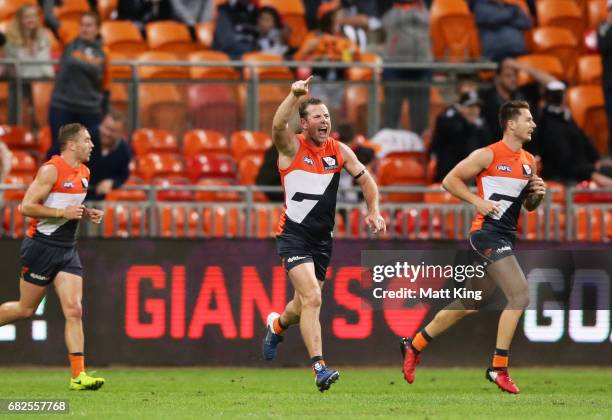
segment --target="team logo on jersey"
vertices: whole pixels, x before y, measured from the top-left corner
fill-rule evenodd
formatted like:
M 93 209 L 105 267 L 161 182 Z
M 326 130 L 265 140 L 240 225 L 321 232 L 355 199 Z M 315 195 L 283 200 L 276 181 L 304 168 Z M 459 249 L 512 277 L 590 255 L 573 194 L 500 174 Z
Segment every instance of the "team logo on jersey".
M 524 164 L 522 165 L 523 169 L 523 175 L 526 177 L 531 177 L 532 175 L 532 169 L 530 165 L 528 164 Z
M 322 157 L 323 164 L 325 170 L 330 170 L 337 169 L 338 167 L 337 160 L 335 155 L 331 156 L 328 156 Z
M 503 172 L 510 172 L 512 171 L 512 167 L 509 165 L 504 164 L 500 164 L 498 165 L 497 166 L 497 170 Z
M 84 177 L 81 179 L 83 187 L 86 189 L 88 188 L 88 182 L 87 178 Z
M 71 189 L 74 188 L 74 184 L 70 181 L 66 181 L 65 183 L 64 181 L 63 188 L 67 189 Z
M 313 159 L 308 156 L 305 156 L 303 159 L 304 163 L 308 164 L 309 165 L 314 165 L 314 163 Z

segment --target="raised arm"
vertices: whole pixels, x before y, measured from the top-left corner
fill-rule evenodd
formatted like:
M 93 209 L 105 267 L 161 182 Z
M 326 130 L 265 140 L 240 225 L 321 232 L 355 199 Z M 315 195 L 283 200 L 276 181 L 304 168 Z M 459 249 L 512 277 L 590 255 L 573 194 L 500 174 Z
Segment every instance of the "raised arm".
M 356 181 L 362 190 L 368 210 L 368 214 L 364 220 L 368 227 L 375 233 L 381 231 L 386 232 L 386 225 L 384 219 L 380 214 L 379 207 L 379 194 L 377 186 L 374 180 L 365 167 L 357 158 L 355 154 L 349 147 L 342 143 L 340 143 L 344 164 L 344 168 Z
M 273 120 L 272 130 L 274 144 L 280 154 L 291 158 L 295 157 L 298 147 L 295 135 L 289 127 L 288 123 L 292 115 L 294 115 L 303 97 L 308 93 L 308 86 L 313 76 L 310 76 L 307 80 L 303 80 L 294 82 L 288 95 L 280 105 L 275 114 Z
M 442 183 L 443 187 L 451 194 L 475 206 L 477 211 L 483 215 L 495 214 L 498 211 L 496 203 L 484 199 L 470 191 L 465 181 L 473 178 L 490 165 L 493 159 L 493 152 L 487 148 L 481 148 L 473 152 L 458 164 L 447 174 Z
M 39 170 L 34 180 L 27 190 L 20 207 L 21 213 L 26 216 L 39 219 L 42 218 L 54 218 L 81 219 L 83 215 L 83 205 L 72 205 L 65 208 L 55 208 L 47 207 L 42 204 L 50 192 L 57 179 L 58 173 L 54 165 L 44 165 Z

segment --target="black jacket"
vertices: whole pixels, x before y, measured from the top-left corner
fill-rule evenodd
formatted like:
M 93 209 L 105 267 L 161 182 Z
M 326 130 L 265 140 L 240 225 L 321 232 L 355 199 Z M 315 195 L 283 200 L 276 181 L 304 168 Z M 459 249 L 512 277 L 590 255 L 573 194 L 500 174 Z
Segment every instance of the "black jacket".
M 612 25 L 604 21 L 597 29 L 598 47 L 602 58 L 603 72 L 603 76 L 602 74 L 604 88 L 612 87 Z
M 95 172 L 92 173 L 91 185 L 88 190 L 88 199 L 97 200 L 105 199 L 101 196 L 94 194 L 98 183 L 106 179 L 113 179 L 113 189 L 120 188 L 129 177 L 129 164 L 132 157 L 132 153 L 131 148 L 127 142 L 123 140 L 119 140 L 117 145 L 106 155 L 100 157 Z

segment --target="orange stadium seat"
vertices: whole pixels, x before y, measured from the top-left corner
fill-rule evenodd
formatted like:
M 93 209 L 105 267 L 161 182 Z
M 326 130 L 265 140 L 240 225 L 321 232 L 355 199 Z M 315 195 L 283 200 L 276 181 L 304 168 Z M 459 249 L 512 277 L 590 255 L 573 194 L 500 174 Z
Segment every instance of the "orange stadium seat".
M 601 84 L 602 70 L 602 66 L 601 55 L 597 54 L 588 54 L 580 57 L 577 62 L 577 83 L 580 85 L 597 84 Z
M 21 185 L 26 187 L 22 189 L 8 190 L 3 191 L 4 195 L 3 198 L 7 201 L 21 201 L 25 195 L 26 189 L 29 185 L 33 182 L 34 176 L 33 174 L 23 174 L 19 175 L 8 175 L 4 181 L 5 184 L 17 185 Z
M 141 78 L 146 79 L 189 79 L 189 71 L 188 67 L 175 66 L 169 65 L 143 65 L 139 67 L 139 74 Z M 153 51 L 149 51 L 140 54 L 137 59 L 140 61 L 176 61 L 180 58 L 175 54 L 169 52 Z
M 138 54 L 146 51 L 148 47 L 143 38 L 137 26 L 130 21 L 104 21 L 101 26 L 101 34 L 105 46 L 114 52 L 122 53 L 130 55 Z
M 63 21 L 73 21 L 78 23 L 82 14 L 91 10 L 90 6 L 87 0 L 62 0 L 61 5 L 54 7 L 54 14 L 57 19 Z
M 516 58 L 519 63 L 528 65 L 535 68 L 549 73 L 559 80 L 564 79 L 564 74 L 563 67 L 559 59 L 555 55 L 537 54 L 528 54 Z M 520 71 L 518 81 L 519 85 L 523 85 L 534 82 L 534 79 L 525 72 Z
M 598 25 L 606 19 L 607 13 L 607 0 L 588 0 L 587 11 L 587 26 L 592 29 L 597 28 Z
M 129 99 L 126 85 L 119 83 L 112 83 L 110 91 L 110 104 L 112 109 L 120 111 L 125 115 L 129 114 L 128 113 L 129 103 Z
M 266 207 L 255 208 L 252 220 L 252 234 L 259 239 L 274 237 L 276 233 L 283 210 L 282 207 L 274 207 L 272 208 Z
M 347 69 L 347 79 L 355 81 L 368 81 L 372 80 L 372 70 L 366 68 L 362 68 L 356 67 Z M 380 56 L 374 53 L 365 52 L 360 54 L 359 62 L 364 63 L 381 64 L 382 60 Z M 380 68 L 377 72 L 381 73 Z
M 173 187 L 180 186 L 190 186 L 191 184 L 190 180 L 183 176 L 171 175 L 173 176 L 160 176 L 152 179 L 152 186 L 171 188 L 163 191 L 158 191 L 155 198 L 159 201 L 193 201 L 193 191 L 179 190 Z
M 104 197 L 108 201 L 146 201 L 148 198 L 146 193 L 142 190 L 125 190 L 120 189 L 116 190 L 112 190 Z
M 0 125 L 0 140 L 8 146 L 12 150 L 36 150 L 36 140 L 30 131 L 25 127 L 10 125 Z
M 168 131 L 161 129 L 141 128 L 134 131 L 132 135 L 132 147 L 136 156 L 143 156 L 149 153 L 178 153 L 179 151 L 176 139 Z
M 232 155 L 236 161 L 240 161 L 245 155 L 254 153 L 263 155 L 268 148 L 272 145 L 272 140 L 269 134 L 264 132 L 241 130 L 243 131 L 238 131 L 232 134 L 230 141 Z
M 305 12 L 304 5 L 302 0 L 259 0 L 259 6 L 262 7 L 267 6 L 275 8 L 281 16 L 284 24 L 290 28 L 291 30 L 288 43 L 291 47 L 298 48 L 304 39 L 308 31 L 305 20 Z
M 354 122 L 356 127 L 356 132 L 367 132 L 368 112 L 369 88 L 366 86 L 353 84 L 355 85 L 348 85 L 344 90 L 344 103 L 347 120 Z M 384 102 L 384 89 L 381 87 L 378 92 L 378 97 L 374 100 L 378 100 L 378 112 L 381 113 L 381 107 Z M 431 109 L 429 113 L 433 112 Z
M 198 223 L 203 223 L 200 221 L 201 217 L 197 210 L 192 208 L 176 207 L 167 207 L 165 206 L 160 209 L 161 213 L 161 231 L 160 233 L 162 237 L 187 237 L 192 238 L 198 236 Z
M 257 74 L 259 79 L 268 80 L 293 80 L 294 76 L 290 69 L 287 67 L 282 66 L 274 67 L 258 67 L 252 70 L 247 66 L 244 67 L 244 76 L 246 79 L 250 79 L 253 71 Z M 259 62 L 279 62 L 283 61 L 283 57 L 279 55 L 259 52 L 253 52 L 251 53 L 247 53 L 242 56 L 242 60 L 246 62 L 250 62 L 254 63 Z
M 540 0 L 536 2 L 536 8 L 539 26 L 554 26 L 569 29 L 574 35 L 576 39 L 581 39 L 584 31 L 584 22 L 581 11 L 577 3 L 572 0 Z
M 33 5 L 37 5 L 37 0 L 0 0 L 0 20 L 8 20 L 12 19 L 20 7 L 27 4 Z
M 194 183 L 202 178 L 210 178 L 234 180 L 236 174 L 235 163 L 231 157 L 222 155 L 212 154 L 199 154 L 186 161 L 186 169 L 187 175 Z
M 466 215 L 463 211 L 457 214 L 452 210 L 447 211 L 445 215 L 443 210 L 436 210 L 432 216 L 434 224 L 441 225 L 444 230 L 444 235 L 441 237 L 452 239 L 463 239 L 463 227 Z M 424 202 L 430 204 L 460 204 L 461 200 L 452 195 L 442 188 L 441 184 L 432 184 L 428 186 L 431 190 L 424 193 Z
M 216 207 L 212 208 L 205 208 L 202 213 L 202 217 L 204 222 L 204 232 L 207 236 L 218 237 L 234 237 L 238 235 L 244 234 L 245 219 L 243 213 L 237 208 Z
M 407 153 L 393 153 L 388 155 L 383 158 L 378 171 L 378 178 L 381 186 L 423 185 L 426 179 L 426 157 L 421 153 L 416 153 L 411 152 Z M 388 193 L 385 200 L 394 202 L 409 201 L 422 201 L 423 197 L 423 193 Z
M 71 42 L 79 35 L 80 25 L 78 20 L 73 20 L 68 19 L 60 21 L 60 26 L 58 32 L 59 39 L 64 46 Z
M 38 81 L 32 83 L 31 87 L 32 89 L 33 104 L 36 123 L 40 127 L 48 125 L 49 106 L 54 85 L 53 82 L 46 82 Z
M 442 59 L 446 56 L 450 62 L 465 61 L 466 58 L 477 59 L 480 57 L 480 50 L 479 41 L 474 19 L 470 12 L 466 2 L 453 0 L 437 0 L 432 4 L 431 11 L 430 26 L 432 41 L 432 48 L 434 56 L 438 59 Z
M 574 227 L 576 234 L 575 238 L 580 241 L 602 241 L 605 239 L 610 239 L 609 235 L 608 235 L 610 223 L 612 223 L 612 216 L 610 211 L 605 211 L 599 208 L 591 208 L 590 211 L 585 207 L 581 207 L 574 210 L 574 219 L 575 223 Z
M 102 21 L 106 21 L 111 19 L 111 15 L 116 11 L 118 4 L 118 0 L 97 0 L 97 4 L 98 12 Z
M 569 88 L 566 95 L 568 105 L 576 122 L 593 141 L 600 155 L 606 155 L 608 148 L 608 126 L 607 117 L 605 111 L 603 91 L 601 85 L 586 85 L 584 86 L 574 86 Z
M 138 172 L 147 183 L 156 177 L 180 176 L 184 176 L 184 172 L 185 166 L 180 155 L 171 153 L 167 154 L 149 153 L 148 155 L 137 157 L 137 164 Z
M 16 150 L 12 152 L 11 175 L 34 175 L 37 170 L 37 165 L 35 159 L 31 155 L 24 151 Z
M 123 61 L 133 59 L 137 57 L 123 52 L 119 52 L 111 50 L 108 53 L 108 59 L 110 62 L 110 69 L 111 79 L 132 79 L 132 68 L 128 65 L 121 65 L 113 63 L 119 61 Z
M 199 202 L 234 202 L 241 201 L 241 197 L 239 193 L 234 191 L 226 191 L 220 190 L 218 191 L 197 191 L 195 194 L 195 200 Z M 202 179 L 197 182 L 197 186 L 204 187 L 224 187 L 233 185 L 231 181 L 222 179 Z
M 216 23 L 215 19 L 205 22 L 200 22 L 195 25 L 195 30 L 197 45 L 204 49 L 208 49 L 212 48 Z
M 540 27 L 533 30 L 533 39 L 535 51 L 540 54 L 548 54 L 556 56 L 562 64 L 564 72 L 564 79 L 569 80 L 573 80 L 575 71 L 575 66 L 579 53 L 579 45 L 577 40 L 571 31 L 565 28 L 551 27 Z
M 170 52 L 179 56 L 184 57 L 195 50 L 196 46 L 192 41 L 187 25 L 176 21 L 157 21 L 145 24 L 145 29 L 148 46 L 153 51 L 166 52 Z
M 141 230 L 145 235 L 148 231 L 148 216 L 141 207 L 133 206 L 126 204 L 118 204 L 112 202 L 113 197 L 110 193 L 105 197 L 109 204 L 105 209 L 105 214 L 103 220 L 103 233 L 105 237 L 136 237 L 141 236 Z
M 139 91 L 140 125 L 147 127 L 165 129 L 172 133 L 176 138 L 180 138 L 185 130 L 187 125 L 187 120 L 185 102 L 181 87 L 174 84 L 140 84 Z
M 190 77 L 193 79 L 210 79 L 233 80 L 239 79 L 240 75 L 235 69 L 229 66 L 217 67 L 194 66 L 190 67 Z M 229 56 L 223 52 L 215 51 L 198 51 L 190 54 L 189 53 L 188 60 L 195 63 L 200 62 L 218 62 L 229 61 Z
M 51 57 L 54 58 L 60 58 L 63 50 L 63 46 L 52 31 L 48 28 L 43 28 L 47 36 L 47 38 L 50 42 L 51 50 Z
M 42 155 L 45 155 L 51 146 L 52 142 L 52 138 L 49 126 L 45 126 L 38 130 L 36 136 L 38 148 L 38 152 Z
M 185 159 L 188 159 L 200 153 L 214 153 L 229 154 L 229 144 L 226 138 L 220 133 L 214 130 L 195 129 L 185 132 L 183 138 L 182 152 Z
M 254 185 L 261 166 L 263 162 L 263 157 L 259 154 L 251 154 L 242 157 L 238 164 L 238 169 L 239 181 L 241 185 Z
M 221 84 L 193 84 L 188 87 L 187 93 L 189 116 L 192 126 L 197 127 L 206 127 L 220 132 L 227 136 L 239 128 L 240 122 L 240 108 L 237 96 L 237 91 L 234 86 Z

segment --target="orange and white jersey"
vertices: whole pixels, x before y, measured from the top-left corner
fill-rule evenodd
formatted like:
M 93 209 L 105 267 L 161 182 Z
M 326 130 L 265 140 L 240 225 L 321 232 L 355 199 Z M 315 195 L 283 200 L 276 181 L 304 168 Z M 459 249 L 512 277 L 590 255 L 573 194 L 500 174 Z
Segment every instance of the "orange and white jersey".
M 486 200 L 497 202 L 499 207 L 496 216 L 484 216 L 479 213 L 474 218 L 471 229 L 473 231 L 484 229 L 505 232 L 513 232 L 517 230 L 518 219 L 524 196 L 526 187 L 535 167 L 535 159 L 530 153 L 522 149 L 516 152 L 512 151 L 502 140 L 487 146 L 493 153 L 493 160 L 489 166 L 477 175 L 477 184 L 479 196 Z
M 284 191 L 284 211 L 279 224 L 277 234 L 288 233 L 294 233 L 316 241 L 321 241 L 331 238 L 335 222 L 336 200 L 340 174 L 344 164 L 339 142 L 332 138 L 328 138 L 321 146 L 310 145 L 301 133 L 297 137 L 299 141 L 299 148 L 289 168 L 279 170 Z
M 82 164 L 75 168 L 71 167 L 61 156 L 56 155 L 43 165 L 52 165 L 56 167 L 58 176 L 56 181 L 43 204 L 46 207 L 63 209 L 71 205 L 75 205 L 82 204 L 85 199 L 89 182 L 90 172 L 88 168 Z M 46 218 L 42 219 L 31 219 L 27 236 L 34 239 L 60 246 L 73 246 L 76 242 L 76 236 L 78 225 L 78 220 L 68 220 L 64 218 Z

